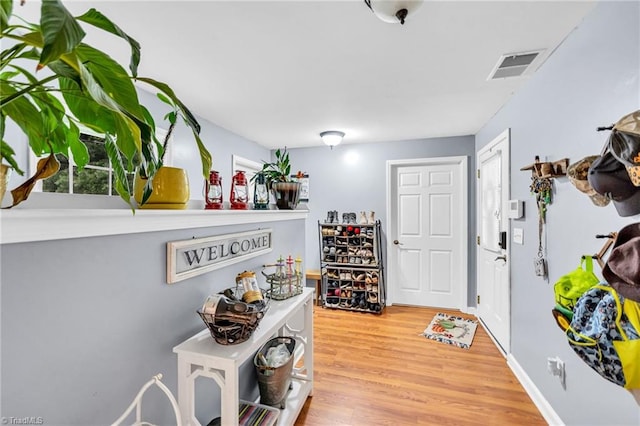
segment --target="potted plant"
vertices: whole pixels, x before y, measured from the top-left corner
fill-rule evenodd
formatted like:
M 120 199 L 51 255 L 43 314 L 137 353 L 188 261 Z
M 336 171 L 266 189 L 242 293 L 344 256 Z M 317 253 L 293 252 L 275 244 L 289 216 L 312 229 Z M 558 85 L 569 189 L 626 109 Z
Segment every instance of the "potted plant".
M 285 146 L 284 150 L 277 149 L 275 153 L 276 162 L 264 162 L 261 172 L 265 177 L 267 186 L 273 194 L 278 208 L 291 210 L 296 208 L 298 204 L 301 184 L 297 181 L 293 181 L 290 177 L 291 168 L 289 156 Z M 256 174 L 253 179 L 257 176 Z
M 140 59 L 140 44 L 96 9 L 91 9 L 82 15 L 75 17 L 57 0 L 42 1 L 40 23 L 9 23 L 13 13 L 13 0 L 1 0 L 0 5 L 0 22 L 3 47 L 0 61 L 0 160 L 7 162 L 18 174 L 23 174 L 15 160 L 13 149 L 4 138 L 6 119 L 13 121 L 27 136 L 30 149 L 38 157 L 49 156 L 40 160 L 34 175 L 12 193 L 15 205 L 27 198 L 36 181 L 56 173 L 59 166 L 55 154 L 72 155 L 78 167 L 82 168 L 89 161 L 87 148 L 79 138 L 80 128 L 86 128 L 104 137 L 106 150 L 114 170 L 116 190 L 123 200 L 133 207 L 127 173 L 136 170 L 147 179 L 141 202 L 146 202 L 150 197 L 154 176 L 162 165 L 163 145 L 156 137 L 154 120 L 145 106 L 140 103 L 133 82 L 142 82 L 157 90 L 161 100 L 168 100 L 173 109 L 168 117 L 181 117 L 191 129 L 201 157 L 203 177 L 207 178 L 211 165 L 211 156 L 200 139 L 200 125 L 190 111 L 178 98 L 168 84 L 137 75 L 137 69 Z M 82 25 L 90 25 L 114 35 L 127 42 L 131 50 L 131 57 L 128 71 L 104 52 L 82 42 L 85 35 Z

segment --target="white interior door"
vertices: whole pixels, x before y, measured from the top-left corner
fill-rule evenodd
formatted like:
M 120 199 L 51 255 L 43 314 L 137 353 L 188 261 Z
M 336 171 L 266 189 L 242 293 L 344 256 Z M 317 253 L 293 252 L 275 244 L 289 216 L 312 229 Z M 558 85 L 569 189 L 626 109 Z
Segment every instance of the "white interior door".
M 510 302 L 509 229 L 507 215 L 507 208 L 510 191 L 509 184 L 510 161 L 509 156 L 509 130 L 508 129 L 477 153 L 478 177 L 478 247 L 477 268 L 478 316 L 505 353 L 510 353 Z
M 388 175 L 390 192 L 388 210 L 389 223 L 388 242 L 388 279 L 389 299 L 391 303 L 459 309 L 466 305 L 467 285 L 467 162 L 465 156 L 393 162 L 388 162 Z

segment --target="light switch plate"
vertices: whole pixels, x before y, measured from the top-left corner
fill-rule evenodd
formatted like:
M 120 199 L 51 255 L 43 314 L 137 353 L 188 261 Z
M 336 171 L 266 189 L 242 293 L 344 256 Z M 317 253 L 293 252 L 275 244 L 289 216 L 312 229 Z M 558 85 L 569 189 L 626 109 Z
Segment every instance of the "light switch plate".
M 513 242 L 517 244 L 523 245 L 524 244 L 523 239 L 523 229 L 521 228 L 513 228 Z

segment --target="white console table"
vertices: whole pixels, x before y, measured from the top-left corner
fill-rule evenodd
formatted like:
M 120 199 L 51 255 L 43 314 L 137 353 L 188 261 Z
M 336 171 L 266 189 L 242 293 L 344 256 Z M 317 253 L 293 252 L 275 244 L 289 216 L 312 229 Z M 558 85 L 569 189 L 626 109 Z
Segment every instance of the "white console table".
M 308 396 L 312 396 L 313 382 L 313 288 L 304 288 L 302 294 L 282 301 L 271 300 L 269 309 L 248 341 L 234 345 L 222 345 L 215 342 L 207 328 L 173 348 L 177 355 L 178 367 L 178 403 L 180 407 L 184 425 L 200 425 L 195 416 L 194 390 L 196 377 L 207 377 L 212 379 L 220 386 L 221 398 L 221 425 L 238 425 L 239 390 L 238 369 L 246 360 L 251 359 L 264 343 L 274 336 L 291 336 L 297 339 L 293 371 L 292 388 L 287 397 L 285 409 L 281 410 L 278 425 L 292 425 L 299 414 Z M 293 316 L 302 310 L 304 324 L 302 329 L 294 329 L 289 323 Z

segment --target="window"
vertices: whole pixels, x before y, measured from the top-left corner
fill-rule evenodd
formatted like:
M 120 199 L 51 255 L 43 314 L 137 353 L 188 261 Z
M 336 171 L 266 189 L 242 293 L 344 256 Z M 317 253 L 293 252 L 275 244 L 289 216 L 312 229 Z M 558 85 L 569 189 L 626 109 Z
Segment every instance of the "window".
M 114 188 L 115 180 L 111 163 L 107 155 L 103 138 L 85 133 L 81 133 L 80 138 L 85 144 L 89 152 L 90 161 L 82 170 L 78 170 L 72 158 L 68 158 L 61 154 L 55 154 L 60 164 L 60 169 L 57 174 L 43 181 L 39 181 L 34 191 L 59 193 L 78 194 L 118 195 Z M 133 188 L 134 173 L 127 173 L 130 188 Z M 164 138 L 166 131 L 162 129 L 156 129 L 158 138 Z M 171 153 L 168 148 L 165 158 L 165 164 L 169 165 Z M 34 158 L 32 170 L 35 170 L 35 158 Z
M 42 188 L 42 192 L 51 192 L 77 194 L 86 194 L 117 195 L 113 188 L 114 180 L 113 171 L 104 146 L 104 141 L 102 138 L 82 133 L 80 138 L 88 148 L 90 160 L 83 170 L 78 170 L 72 158 L 67 159 L 64 155 L 59 154 L 55 155 L 60 163 L 60 169 L 58 173 L 50 178 L 43 181 Z M 128 174 L 130 186 L 133 184 L 133 174 Z

